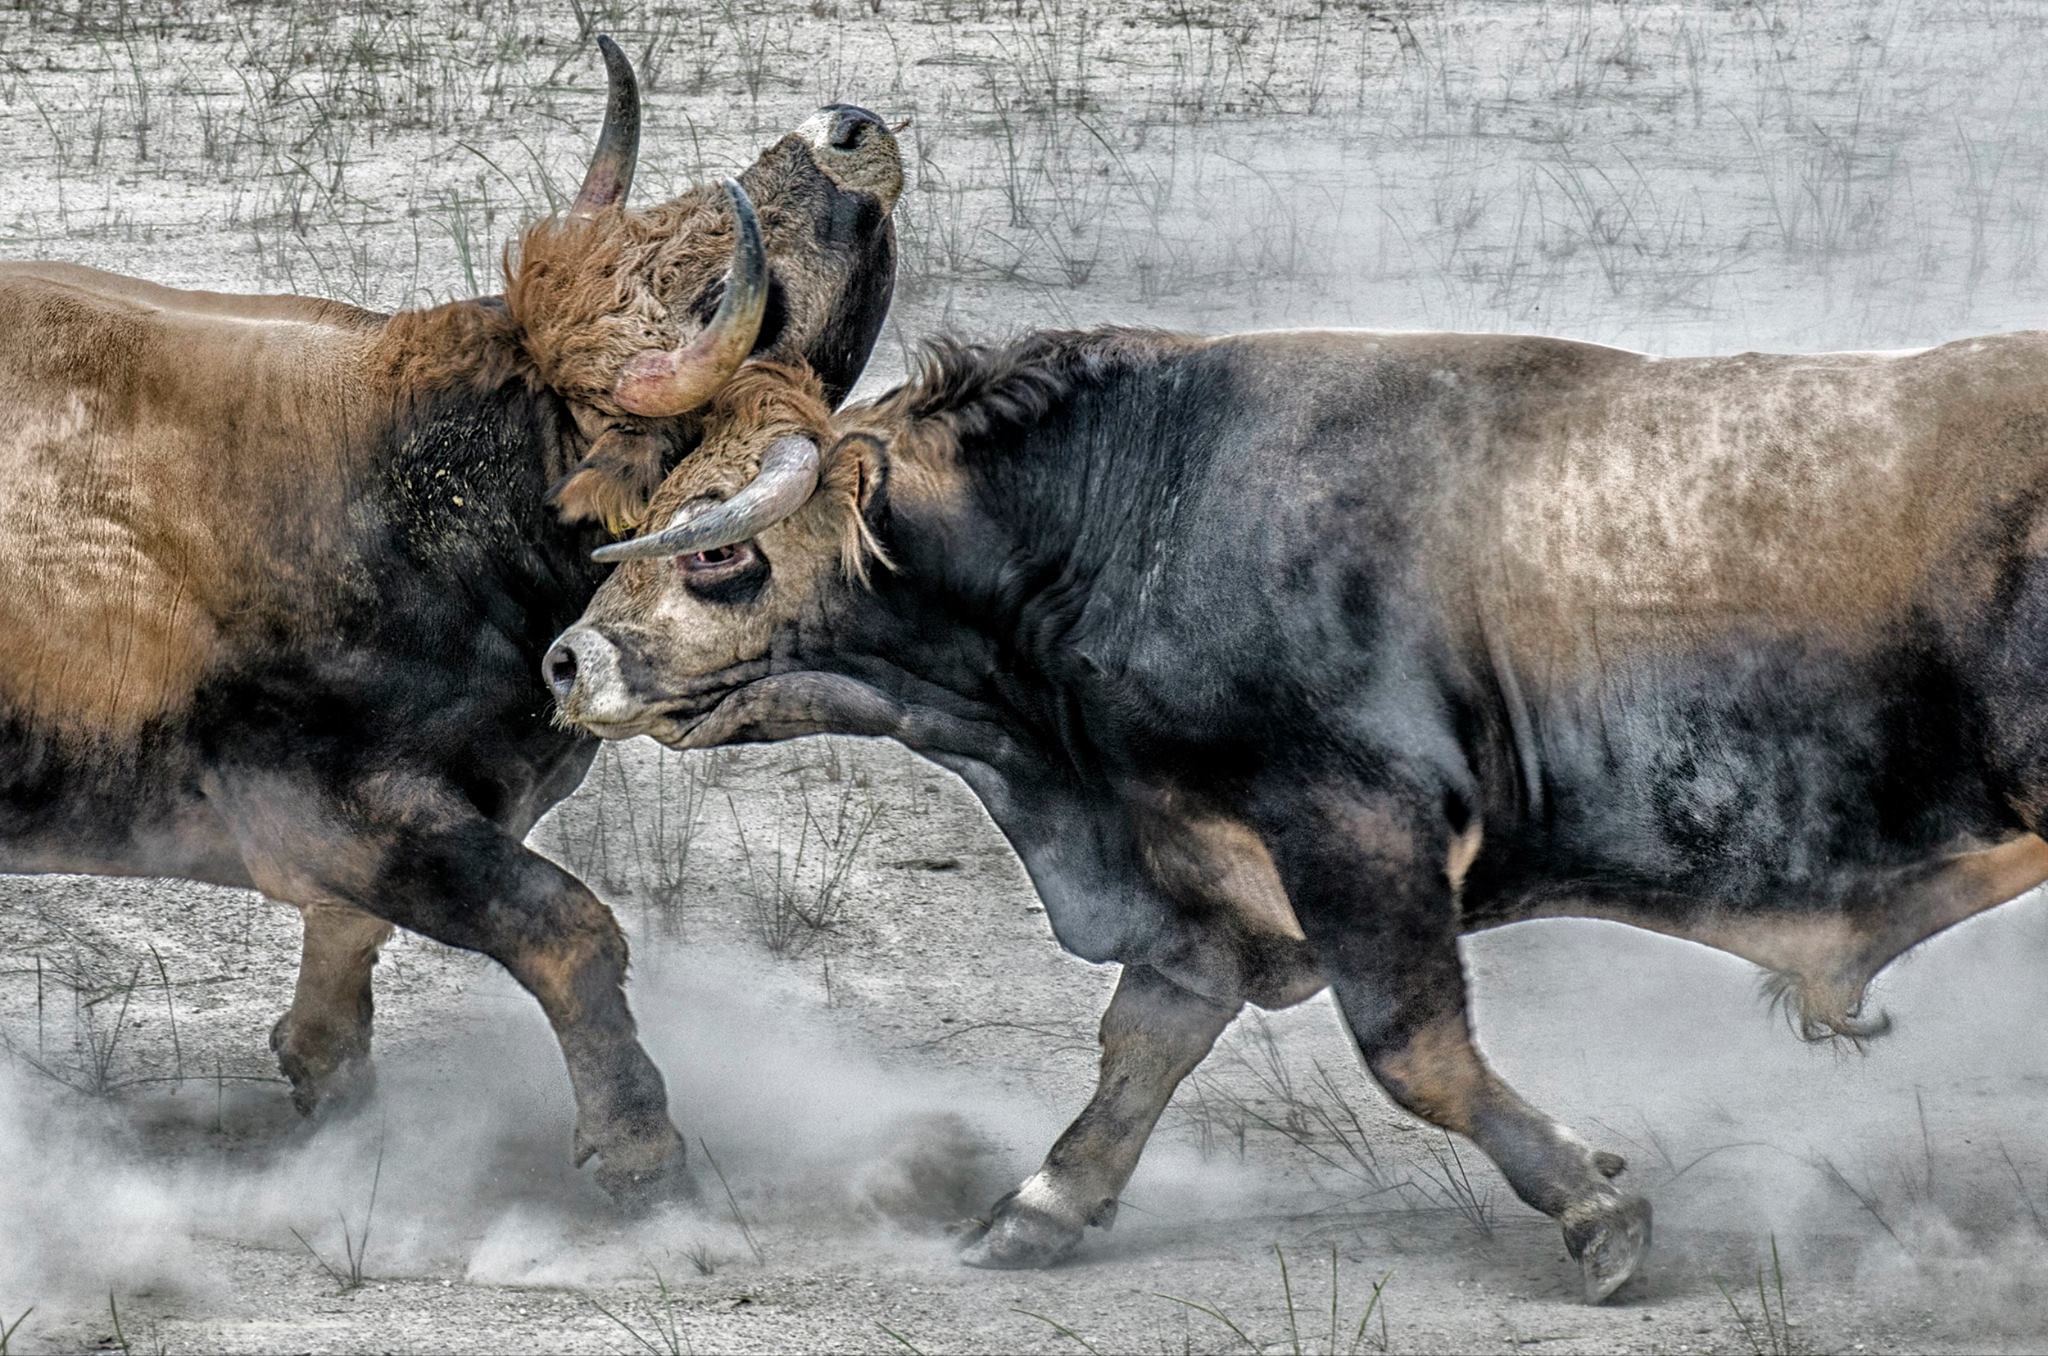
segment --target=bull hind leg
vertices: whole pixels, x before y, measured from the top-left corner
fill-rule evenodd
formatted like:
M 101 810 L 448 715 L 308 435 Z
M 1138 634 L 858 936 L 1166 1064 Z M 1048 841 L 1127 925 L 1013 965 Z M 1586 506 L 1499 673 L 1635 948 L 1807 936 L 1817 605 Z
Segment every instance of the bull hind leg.
M 372 1076 L 370 1060 L 373 1016 L 372 973 L 381 948 L 394 930 L 390 923 L 346 905 L 315 903 L 301 906 L 303 929 L 302 958 L 291 1006 L 274 1025 L 269 1042 L 291 1086 L 294 1105 L 305 1115 L 358 1101 L 370 1092 Z
M 1493 1161 L 1520 1199 L 1559 1222 L 1569 1253 L 1579 1262 L 1587 1301 L 1603 1301 L 1635 1273 L 1651 1240 L 1651 1210 L 1646 1199 L 1621 1192 L 1610 1180 L 1626 1167 L 1620 1156 L 1595 1150 L 1566 1126 L 1530 1106 L 1491 1070 L 1471 1038 L 1452 877 L 1457 843 L 1441 816 L 1442 797 L 1421 793 L 1309 796 L 1289 790 L 1266 818 L 1269 842 L 1305 934 L 1330 983 L 1351 1034 L 1375 1079 L 1397 1104 L 1435 1126 L 1467 1136 Z
M 1146 965 L 1126 966 L 1100 1026 L 1101 1062 L 1097 1089 L 1087 1107 L 1055 1143 L 1039 1170 L 995 1205 L 987 1222 L 976 1222 L 961 1256 L 970 1265 L 994 1268 L 1043 1267 L 1061 1260 L 1077 1246 L 1087 1226 L 1110 1227 L 1119 1198 L 1157 1121 L 1181 1081 L 1203 1060 L 1239 1006 L 1215 1003 L 1180 988 Z

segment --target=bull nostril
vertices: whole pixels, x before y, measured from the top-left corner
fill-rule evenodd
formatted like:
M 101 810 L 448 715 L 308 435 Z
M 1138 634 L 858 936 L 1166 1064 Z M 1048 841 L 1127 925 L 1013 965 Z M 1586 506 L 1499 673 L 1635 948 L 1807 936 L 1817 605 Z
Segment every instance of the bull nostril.
M 544 660 L 543 669 L 545 681 L 558 699 L 566 699 L 574 689 L 579 664 L 574 651 L 565 644 L 556 644 L 548 653 Z

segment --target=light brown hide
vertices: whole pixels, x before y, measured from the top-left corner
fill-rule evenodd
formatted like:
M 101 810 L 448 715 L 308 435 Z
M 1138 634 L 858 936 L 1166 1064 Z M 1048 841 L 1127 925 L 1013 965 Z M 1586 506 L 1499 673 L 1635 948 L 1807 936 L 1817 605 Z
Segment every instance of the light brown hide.
M 1172 896 L 1198 908 L 1223 911 L 1241 934 L 1304 941 L 1304 937 L 1271 857 L 1262 840 L 1242 821 L 1188 807 L 1164 797 L 1156 814 L 1141 821 L 1141 843 L 1146 866 L 1159 886 Z
M 331 1094 L 349 1095 L 366 1073 L 371 1050 L 373 1006 L 372 974 L 380 949 L 394 931 L 392 925 L 354 908 L 335 905 L 318 905 L 302 908 L 303 936 L 301 963 L 291 1006 L 272 1028 L 271 1045 L 293 1088 L 294 1101 L 302 1113 L 310 1113 Z
M 2012 333 L 1906 354 L 1749 355 L 1673 360 L 1541 340 L 1572 360 L 1549 393 L 1535 376 L 1516 384 L 1479 376 L 1473 417 L 1487 420 L 1488 472 L 1461 476 L 1462 511 L 1446 520 L 1471 525 L 1428 560 L 1439 587 L 1474 604 L 1506 659 L 1540 688 L 1546 674 L 1607 670 L 1637 654 L 1666 653 L 1737 630 L 1750 636 L 1789 635 L 1851 644 L 1886 627 L 1918 598 L 1983 596 L 1994 582 L 1988 573 L 1963 571 L 1957 556 L 2001 509 L 2043 482 L 2038 435 L 2048 335 Z M 1458 377 L 1446 368 L 1448 408 L 1456 408 Z
M 339 504 L 367 441 L 343 436 L 390 417 L 390 398 L 362 379 L 377 319 L 347 306 L 295 298 L 243 298 L 182 292 L 71 265 L 0 265 L 0 408 L 10 412 L 0 444 L 0 626 L 11 640 L 0 666 L 0 705 L 58 731 L 119 738 L 184 703 L 207 665 L 219 621 L 250 603 L 251 561 L 277 554 L 302 566 L 320 558 L 346 524 L 309 518 L 307 504 Z

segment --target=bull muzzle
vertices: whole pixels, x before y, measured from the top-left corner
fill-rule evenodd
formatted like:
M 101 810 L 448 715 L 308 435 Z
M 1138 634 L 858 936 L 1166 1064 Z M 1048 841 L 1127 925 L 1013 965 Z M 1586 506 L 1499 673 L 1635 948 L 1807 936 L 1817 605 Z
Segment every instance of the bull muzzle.
M 621 680 L 618 648 L 596 628 L 579 624 L 562 634 L 543 659 L 542 674 L 557 703 L 558 713 L 563 721 L 600 730 L 628 725 L 640 714 L 639 704 L 631 701 Z
M 797 135 L 810 142 L 816 149 L 846 152 L 857 149 L 865 137 L 877 131 L 886 132 L 890 130 L 881 118 L 867 109 L 848 104 L 832 104 L 820 108 L 795 129 Z

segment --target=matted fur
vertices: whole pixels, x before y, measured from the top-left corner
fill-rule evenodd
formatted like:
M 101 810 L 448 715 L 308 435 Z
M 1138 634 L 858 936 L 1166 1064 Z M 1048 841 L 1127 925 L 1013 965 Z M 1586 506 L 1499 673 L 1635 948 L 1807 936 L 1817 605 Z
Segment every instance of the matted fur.
M 425 309 L 397 312 L 388 319 L 376 341 L 375 358 L 399 401 L 416 401 L 448 390 L 491 391 L 522 378 L 529 389 L 541 385 L 541 378 L 520 344 L 518 331 L 502 303 L 487 298 L 456 301 Z
M 926 341 L 914 377 L 878 398 L 862 412 L 869 423 L 902 431 L 918 425 L 938 424 L 951 434 L 955 443 L 979 440 L 1001 429 L 1035 424 L 1079 383 L 1085 383 L 1106 360 L 1155 352 L 1162 346 L 1190 342 L 1186 336 L 1136 327 L 1100 327 L 1086 330 L 1036 332 L 1007 343 L 969 343 L 945 336 Z
M 555 487 L 554 500 L 567 521 L 600 521 L 615 535 L 626 535 L 646 521 L 651 496 L 679 449 L 693 443 L 699 415 L 650 420 L 631 417 L 615 400 L 619 375 L 634 358 L 649 351 L 670 352 L 695 336 L 715 313 L 731 256 L 735 221 L 722 189 L 709 184 L 645 208 L 612 207 L 588 219 L 552 219 L 532 225 L 504 255 L 505 314 L 537 377 L 571 403 L 589 445 L 581 461 Z M 829 190 L 866 194 L 885 217 L 903 186 L 900 149 L 887 134 L 865 136 L 854 151 L 819 160 L 817 146 L 799 129 L 764 150 L 740 177 L 757 211 L 772 278 L 768 308 L 755 347 L 756 358 L 800 362 L 804 345 L 827 333 L 855 275 L 855 257 L 820 240 L 820 222 L 844 206 L 828 201 Z M 884 234 L 882 247 L 893 262 L 893 238 Z
M 704 322 L 689 309 L 706 298 L 723 275 L 732 250 L 734 224 L 717 189 L 698 189 L 665 203 L 642 209 L 609 209 L 590 219 L 551 219 L 532 225 L 505 255 L 506 304 L 528 354 L 545 382 L 564 396 L 614 415 L 623 414 L 613 395 L 619 373 L 639 352 L 673 349 L 687 326 Z

